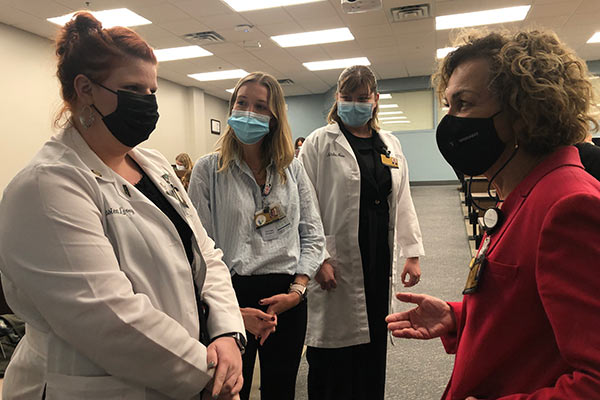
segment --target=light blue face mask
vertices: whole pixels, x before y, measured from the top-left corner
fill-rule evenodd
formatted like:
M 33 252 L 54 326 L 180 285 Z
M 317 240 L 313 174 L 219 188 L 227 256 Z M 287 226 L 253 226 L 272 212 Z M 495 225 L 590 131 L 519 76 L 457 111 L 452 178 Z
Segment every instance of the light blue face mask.
M 345 125 L 353 127 L 357 127 L 365 125 L 372 117 L 374 104 L 369 102 L 355 102 L 337 101 L 337 114 Z
M 228 120 L 229 126 L 233 129 L 236 136 L 243 144 L 254 144 L 261 140 L 269 131 L 269 124 L 271 117 L 267 115 L 260 114 L 249 111 L 238 110 L 234 109 Z

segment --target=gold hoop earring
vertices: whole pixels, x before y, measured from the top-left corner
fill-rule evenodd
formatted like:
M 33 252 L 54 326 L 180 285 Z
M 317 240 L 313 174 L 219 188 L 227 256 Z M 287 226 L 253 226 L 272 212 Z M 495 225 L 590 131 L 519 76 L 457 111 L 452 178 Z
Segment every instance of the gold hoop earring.
M 88 129 L 94 124 L 95 120 L 95 116 L 93 111 L 90 105 L 85 105 L 82 109 L 80 114 L 79 116 L 79 120 L 82 126 L 86 129 Z

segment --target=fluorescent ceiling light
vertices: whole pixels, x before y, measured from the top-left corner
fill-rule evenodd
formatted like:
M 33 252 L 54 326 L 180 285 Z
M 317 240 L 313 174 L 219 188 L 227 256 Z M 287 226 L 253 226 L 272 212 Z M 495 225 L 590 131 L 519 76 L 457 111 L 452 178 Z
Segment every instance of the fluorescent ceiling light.
M 341 69 L 355 65 L 370 65 L 370 61 L 365 57 L 360 57 L 356 58 L 340 59 L 323 61 L 309 62 L 303 63 L 304 66 L 311 71 L 315 71 L 335 69 Z
M 233 93 L 235 90 L 235 88 L 229 88 L 231 89 L 226 89 L 226 91 L 233 94 Z
M 586 43 L 600 43 L 600 30 L 599 32 L 595 32 Z
M 238 12 L 248 11 L 255 10 L 286 6 L 310 3 L 321 1 L 324 0 L 251 0 L 222 0 L 227 4 L 234 10 Z
M 456 47 L 447 47 L 445 48 L 440 48 L 436 50 L 436 58 L 439 59 L 445 58 L 449 53 L 457 49 Z
M 382 99 L 390 99 L 392 98 L 391 94 L 380 94 L 379 97 L 380 101 Z
M 379 104 L 379 108 L 381 109 L 386 108 L 397 108 L 399 107 L 398 104 Z
M 384 117 L 378 119 L 380 120 L 398 120 L 407 119 L 407 117 L 405 116 L 397 116 L 393 117 Z
M 249 74 L 246 71 L 241 69 L 235 70 L 229 70 L 210 72 L 204 73 L 188 74 L 188 77 L 195 79 L 199 81 L 210 81 L 219 80 L 234 79 L 238 79 Z
M 388 111 L 386 112 L 379 112 L 378 115 L 388 115 L 399 114 L 403 114 L 403 111 Z
M 90 11 L 91 14 L 102 23 L 103 28 L 108 28 L 116 26 L 125 26 L 127 27 L 151 24 L 152 22 L 126 8 L 121 8 L 117 9 L 113 9 L 100 11 Z M 72 13 L 58 17 L 48 18 L 48 21 L 61 26 L 70 21 L 75 13 Z
M 399 120 L 397 121 L 385 121 L 381 122 L 384 124 L 388 124 L 405 123 L 411 123 L 411 121 L 405 120 Z
M 188 59 L 213 55 L 214 54 L 198 46 L 192 45 L 194 46 L 187 46 L 171 48 L 159 49 L 155 49 L 154 53 L 158 61 L 161 62 L 184 59 Z
M 340 28 L 316 31 L 291 34 L 271 36 L 271 39 L 277 43 L 281 47 L 293 47 L 329 43 L 354 40 L 354 37 L 348 28 Z
M 496 9 L 474 12 L 449 15 L 436 17 L 436 30 L 441 30 L 466 27 L 501 23 L 524 20 L 531 6 L 527 5 L 525 6 L 519 6 Z

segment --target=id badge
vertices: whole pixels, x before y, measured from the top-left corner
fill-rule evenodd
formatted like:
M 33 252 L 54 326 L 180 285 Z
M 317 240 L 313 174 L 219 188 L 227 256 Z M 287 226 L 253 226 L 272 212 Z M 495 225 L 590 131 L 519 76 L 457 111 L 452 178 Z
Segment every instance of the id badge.
M 383 154 L 381 154 L 381 160 L 382 164 L 391 168 L 399 168 L 398 159 L 394 157 L 389 157 Z
M 490 241 L 490 237 L 488 235 L 485 239 L 481 247 L 475 257 L 472 258 L 469 267 L 469 272 L 466 284 L 462 294 L 472 294 L 476 292 L 479 286 L 481 278 L 485 265 L 487 252 Z
M 254 219 L 256 229 L 262 229 L 267 226 L 285 217 L 283 210 L 280 205 L 269 205 L 263 209 L 256 212 Z

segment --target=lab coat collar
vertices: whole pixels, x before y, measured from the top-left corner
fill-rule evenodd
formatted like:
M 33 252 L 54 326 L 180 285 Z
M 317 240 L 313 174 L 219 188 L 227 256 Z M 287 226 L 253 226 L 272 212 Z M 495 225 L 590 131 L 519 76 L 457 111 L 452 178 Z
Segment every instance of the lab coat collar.
M 72 147 L 82 161 L 98 179 L 111 182 L 115 181 L 114 173 L 97 155 L 89 146 L 78 131 L 73 125 L 65 129 L 57 138 L 57 140 L 65 142 L 68 146 Z
M 332 135 L 336 136 L 334 140 L 336 144 L 342 147 L 356 162 L 356 158 L 353 150 L 350 144 L 342 132 L 337 122 L 332 122 L 334 123 L 328 125 L 325 129 L 325 131 Z

